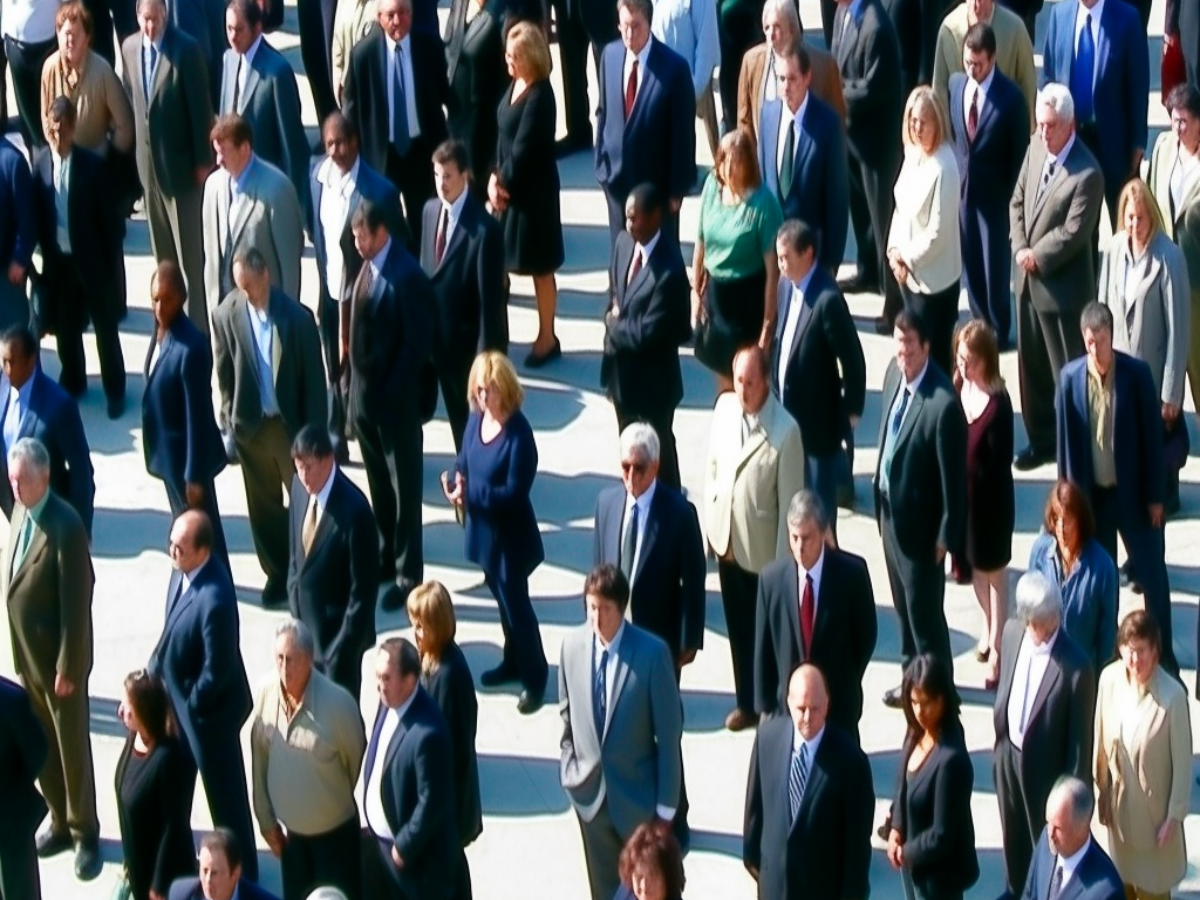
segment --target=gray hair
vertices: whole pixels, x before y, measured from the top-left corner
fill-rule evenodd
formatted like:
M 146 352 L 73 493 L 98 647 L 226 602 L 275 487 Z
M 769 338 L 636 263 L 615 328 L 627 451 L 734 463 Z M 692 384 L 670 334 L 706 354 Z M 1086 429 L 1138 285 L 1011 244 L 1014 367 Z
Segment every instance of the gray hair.
M 1041 89 L 1037 96 L 1037 106 L 1044 106 L 1054 111 L 1059 118 L 1070 122 L 1074 122 L 1075 114 L 1074 101 L 1067 86 L 1059 83 L 1051 82 Z
M 1079 827 L 1090 821 L 1094 810 L 1094 797 L 1092 789 L 1083 780 L 1071 775 L 1063 775 L 1056 780 L 1047 799 L 1046 808 L 1046 815 L 1049 820 L 1051 811 L 1061 803 L 1067 804 L 1071 814 L 1072 822 Z
M 306 900 L 347 900 L 346 896 L 339 888 L 327 886 L 323 886 L 315 889 L 307 896 Z
M 50 457 L 47 449 L 41 441 L 31 437 L 26 437 L 18 440 L 9 451 L 8 458 L 8 466 L 11 473 L 17 461 L 21 461 L 31 468 L 35 474 L 41 477 L 49 478 L 51 463 Z
M 251 247 L 238 252 L 233 259 L 234 264 L 240 265 L 257 276 L 261 276 L 268 271 L 268 265 L 261 251 L 254 247 Z
M 1111 309 L 1107 306 L 1094 300 L 1086 304 L 1081 314 L 1080 321 L 1081 333 L 1089 331 L 1095 332 L 1107 331 L 1111 336 L 1114 328 L 1114 321 Z
M 763 6 L 762 21 L 765 23 L 768 12 L 774 12 L 780 20 L 786 22 L 792 30 L 793 39 L 803 37 L 803 30 L 799 16 L 797 3 L 792 0 L 767 0 Z
M 641 461 L 649 463 L 659 462 L 661 449 L 660 440 L 654 428 L 645 422 L 635 422 L 625 427 L 620 436 L 620 446 L 622 458 L 626 457 L 632 452 L 636 451 Z
M 792 496 L 787 512 L 787 525 L 791 528 L 797 528 L 804 522 L 813 522 L 823 534 L 828 526 L 828 517 L 823 504 L 818 495 L 810 489 L 802 489 Z
M 315 644 L 313 634 L 306 624 L 298 619 L 288 618 L 277 627 L 275 633 L 276 639 L 285 636 L 291 637 L 296 647 L 300 650 L 311 659 L 315 656 Z
M 1063 604 L 1059 587 L 1037 571 L 1027 571 L 1019 580 L 1016 587 L 1015 596 L 1016 617 L 1025 625 L 1054 621 L 1061 622 Z
M 141 13 L 153 7 L 162 9 L 165 13 L 167 8 L 166 0 L 138 0 L 136 7 L 136 12 Z

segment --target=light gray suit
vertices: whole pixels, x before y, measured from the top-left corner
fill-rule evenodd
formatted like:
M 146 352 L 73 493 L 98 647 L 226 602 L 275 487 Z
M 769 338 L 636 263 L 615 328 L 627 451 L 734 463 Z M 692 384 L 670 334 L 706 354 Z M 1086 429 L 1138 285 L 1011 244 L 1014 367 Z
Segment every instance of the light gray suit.
M 300 262 L 304 244 L 302 211 L 295 189 L 281 171 L 255 154 L 243 175 L 242 195 L 235 213 L 231 218 L 231 175 L 221 167 L 210 175 L 205 183 L 203 204 L 204 287 L 210 315 L 234 287 L 232 276 L 232 262 L 241 250 L 256 248 L 266 260 L 272 283 L 290 297 L 300 297 Z
M 617 862 L 622 847 L 637 826 L 655 817 L 657 808 L 675 810 L 680 798 L 682 711 L 673 662 L 665 642 L 629 622 L 623 623 L 617 642 L 603 735 L 597 735 L 594 708 L 594 674 L 602 651 L 591 626 L 586 624 L 569 633 L 562 643 L 559 670 L 559 706 L 564 728 L 561 743 L 560 781 L 579 817 L 593 900 L 611 900 L 619 885 Z
M 176 261 L 184 273 L 188 291 L 188 315 L 202 332 L 208 330 L 202 277 L 203 255 L 200 226 L 203 185 L 196 172 L 212 168 L 212 152 L 209 138 L 213 117 L 205 52 L 194 39 L 176 27 L 169 25 L 162 37 L 156 65 L 146 74 L 147 61 L 141 32 L 128 37 L 122 45 L 123 81 L 134 110 L 137 168 L 143 187 L 152 251 L 155 259 Z M 150 96 L 144 87 L 149 74 Z

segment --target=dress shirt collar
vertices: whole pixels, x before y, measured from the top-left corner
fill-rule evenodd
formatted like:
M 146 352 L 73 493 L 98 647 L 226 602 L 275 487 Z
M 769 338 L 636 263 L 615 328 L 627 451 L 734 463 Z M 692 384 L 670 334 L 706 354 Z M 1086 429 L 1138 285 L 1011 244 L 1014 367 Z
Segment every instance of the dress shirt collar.
M 814 259 L 814 263 L 810 268 L 807 273 L 803 276 L 799 282 L 793 282 L 793 291 L 798 294 L 801 302 L 806 295 L 814 273 L 817 267 L 817 264 Z
M 22 409 L 28 409 L 29 403 L 34 381 L 37 375 L 36 370 L 25 382 L 19 389 L 10 384 L 10 405 L 14 398 L 19 401 Z
M 319 509 L 324 510 L 327 506 L 329 497 L 338 471 L 336 461 L 332 467 L 329 476 L 324 484 L 315 495 Z
M 1051 155 L 1047 152 L 1047 164 L 1061 165 L 1068 156 L 1076 140 L 1076 134 L 1073 132 L 1061 150 L 1057 155 Z
M 654 41 L 652 33 L 648 38 L 645 45 L 639 53 L 633 54 L 627 47 L 625 57 L 625 64 L 626 72 L 632 64 L 632 58 L 636 58 L 639 66 L 639 79 L 646 68 L 651 47 Z
M 820 583 L 824 560 L 824 547 L 822 547 L 819 557 L 811 569 L 806 570 L 801 563 L 797 562 L 799 584 L 803 584 L 806 576 L 811 577 L 813 582 L 815 593 Z
M 648 262 L 649 258 L 659 241 L 661 234 L 661 229 L 647 242 L 643 244 L 635 242 L 635 248 L 641 253 L 642 265 L 645 266 Z
M 35 524 L 40 524 L 40 520 L 43 512 L 48 502 L 51 490 L 47 489 L 37 503 L 28 509 L 28 514 Z
M 1039 644 L 1035 644 L 1027 629 L 1025 636 L 1029 654 L 1035 656 L 1050 656 L 1059 634 L 1062 628 L 1059 628 L 1046 640 Z
M 317 179 L 326 189 L 342 193 L 344 197 L 349 195 L 357 181 L 361 162 L 361 153 L 348 172 L 344 173 L 340 170 L 331 158 L 327 156 L 318 169 Z
M 1061 888 L 1065 888 L 1067 884 L 1073 876 L 1084 857 L 1090 848 L 1092 840 L 1090 834 L 1081 848 L 1069 856 L 1058 858 L 1058 866 L 1062 869 L 1063 873 Z
M 1105 0 L 1097 0 L 1090 9 L 1081 2 L 1077 3 L 1076 22 L 1076 35 L 1082 28 L 1088 15 L 1091 15 L 1092 25 L 1094 29 L 1098 28 L 1102 16 Z
M 627 514 L 634 505 L 638 506 L 639 514 L 639 523 L 644 523 L 646 515 L 648 515 L 657 485 L 657 479 L 655 479 L 645 491 L 640 496 L 635 499 L 632 494 L 627 492 L 625 508 Z M 638 527 L 645 527 L 641 525 Z
M 617 653 L 624 633 L 625 625 L 625 621 L 623 618 L 612 640 L 606 644 L 601 636 L 597 632 L 593 631 L 594 639 L 594 646 L 597 651 L 596 659 L 599 660 L 601 651 L 608 650 L 611 658 Z
M 250 66 L 262 42 L 263 38 L 261 34 L 260 34 L 248 49 L 244 55 L 244 58 L 246 66 Z
M 968 77 L 967 82 L 969 86 L 973 86 L 977 90 L 981 92 L 985 99 L 994 81 L 997 66 L 993 64 L 992 68 L 982 82 L 977 82 L 972 78 Z
M 928 370 L 929 364 L 928 358 L 925 364 L 912 381 L 908 381 L 905 386 L 911 395 L 915 395 L 919 388 Z
M 392 246 L 392 239 L 389 235 L 389 237 L 381 249 L 369 262 L 372 268 L 373 279 L 378 279 L 382 274 L 382 269 L 386 263 L 388 255 Z
M 151 41 L 143 35 L 142 42 L 142 49 L 144 54 L 152 45 L 156 52 L 161 55 L 162 51 L 163 36 L 161 33 L 159 37 L 156 41 Z
M 390 57 L 394 57 L 397 46 L 400 46 L 406 58 L 411 60 L 411 32 L 403 37 L 399 42 L 395 41 L 385 32 L 384 35 L 387 48 Z
M 785 117 L 790 116 L 794 120 L 797 132 L 802 129 L 804 117 L 808 107 L 811 94 L 811 90 L 806 92 L 800 105 L 793 115 L 788 107 L 786 103 L 781 104 L 785 111 Z
M 418 683 L 403 703 L 398 707 L 388 712 L 395 716 L 398 724 L 402 720 L 413 703 L 418 692 L 421 689 Z
M 820 731 L 811 739 L 804 739 L 799 730 L 793 726 L 792 741 L 792 749 L 793 753 L 798 753 L 802 745 L 808 746 L 808 762 L 811 770 L 816 753 L 823 738 L 826 727 L 823 725 Z

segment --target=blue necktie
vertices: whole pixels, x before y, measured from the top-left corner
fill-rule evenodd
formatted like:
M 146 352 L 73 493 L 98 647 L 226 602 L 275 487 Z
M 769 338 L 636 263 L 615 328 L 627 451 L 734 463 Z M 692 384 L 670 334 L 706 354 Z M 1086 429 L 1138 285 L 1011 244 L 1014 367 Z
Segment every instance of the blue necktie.
M 892 420 L 891 427 L 891 431 L 893 439 L 897 434 L 903 421 L 909 401 L 910 396 L 910 392 L 907 386 L 902 389 L 901 402 Z
M 1079 36 L 1078 45 L 1071 73 L 1070 91 L 1075 103 L 1075 117 L 1077 122 L 1090 122 L 1094 117 L 1093 94 L 1093 86 L 1095 62 L 1095 48 L 1091 26 L 1091 14 L 1085 17 L 1084 27 Z
M 601 655 L 599 666 L 594 678 L 594 710 L 596 734 L 602 744 L 603 738 L 607 712 L 607 667 L 609 656 L 609 652 L 606 648 Z
M 392 127 L 392 142 L 399 156 L 405 156 L 410 148 L 411 141 L 407 113 L 407 100 L 406 96 L 403 61 L 403 46 L 397 42 L 395 50 L 395 57 L 394 112 Z
M 158 52 L 153 43 L 151 43 L 146 54 L 146 63 L 143 75 L 144 79 L 144 93 L 145 99 L 148 105 L 150 99 L 153 76 L 156 64 Z

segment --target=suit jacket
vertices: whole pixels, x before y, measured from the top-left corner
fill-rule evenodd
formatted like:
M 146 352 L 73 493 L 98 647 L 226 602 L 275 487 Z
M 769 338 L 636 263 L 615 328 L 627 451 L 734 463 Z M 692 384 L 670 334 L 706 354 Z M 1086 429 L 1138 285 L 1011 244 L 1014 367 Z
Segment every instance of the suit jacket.
M 756 735 L 750 765 L 744 821 L 743 863 L 758 870 L 758 897 L 762 900 L 788 900 L 802 896 L 806 900 L 842 900 L 869 896 L 870 842 L 874 804 L 872 773 L 866 756 L 852 738 L 828 722 L 810 764 L 809 776 L 797 815 L 791 817 L 788 785 L 795 726 L 789 717 L 778 717 L 761 724 Z
M 704 494 L 704 525 L 710 547 L 719 559 L 729 556 L 743 569 L 757 574 L 768 564 L 789 552 L 786 512 L 793 496 L 804 487 L 805 451 L 798 426 L 774 396 L 769 394 L 759 414 L 758 425 L 743 443 L 743 411 L 734 392 L 719 395 L 712 418 Z
M 606 799 L 613 826 L 624 841 L 638 826 L 655 815 L 657 807 L 677 809 L 682 781 L 680 746 L 682 730 L 682 708 L 670 651 L 661 640 L 627 621 L 621 627 L 603 734 L 596 734 L 594 707 L 595 634 L 590 625 L 580 625 L 563 638 L 558 675 L 559 709 L 563 723 L 560 781 L 581 821 L 591 822 Z
M 1149 185 L 1159 205 L 1162 214 L 1164 231 L 1182 249 L 1187 267 L 1189 288 L 1194 299 L 1200 303 L 1200 181 L 1193 180 L 1177 206 L 1170 191 L 1171 176 L 1178 154 L 1178 141 L 1174 134 L 1168 131 L 1160 135 L 1155 144 L 1150 164 Z
M 14 572 L 15 555 L 28 510 L 18 504 L 14 512 L 0 580 L 6 596 L 15 668 L 25 684 L 47 692 L 53 690 L 56 673 L 62 675 L 84 691 L 93 663 L 92 602 L 95 579 L 86 531 L 77 513 L 51 490 L 35 526 L 21 567 Z
M 909 558 L 934 560 L 934 547 L 939 545 L 952 552 L 961 548 L 966 516 L 966 423 L 960 402 L 947 376 L 930 360 L 895 440 L 894 453 L 889 474 L 889 499 L 900 550 Z M 891 425 L 891 407 L 904 378 L 893 359 L 888 365 L 881 395 L 882 406 L 877 447 L 881 448 L 875 477 L 875 500 L 877 521 L 881 512 L 879 481 L 886 431 Z
M 848 7 L 839 4 L 834 17 L 832 51 L 838 62 L 847 112 L 846 131 L 849 152 L 864 163 L 874 166 L 890 164 L 899 158 L 901 138 L 901 121 L 905 99 L 902 90 L 899 47 L 895 29 L 879 0 L 862 0 L 857 21 L 845 22 Z
M 910 269 L 905 286 L 913 292 L 927 294 L 942 292 L 959 283 L 962 269 L 958 215 L 961 189 L 958 166 L 951 146 L 944 142 L 928 156 L 916 145 L 906 148 L 902 167 L 894 187 L 895 203 L 887 240 L 887 251 L 895 249 Z
M 690 69 L 686 61 L 663 43 L 651 37 L 651 44 L 635 102 L 627 123 L 624 113 L 625 86 L 623 73 L 626 49 L 620 40 L 614 40 L 605 47 L 599 65 L 599 103 L 596 115 L 595 169 L 597 181 L 605 191 L 622 202 L 632 188 L 643 182 L 651 182 L 668 198 L 681 198 L 687 195 L 696 181 L 695 148 L 695 98 Z
M 0 205 L 0 260 L 6 272 L 9 265 L 15 261 L 25 267 L 29 266 L 37 239 L 37 220 L 31 213 L 32 180 L 29 166 L 21 152 L 9 141 L 0 138 L 0 198 L 5 199 Z
M 308 309 L 273 286 L 268 301 L 268 313 L 272 322 L 272 361 L 271 368 L 276 405 L 291 440 L 305 425 L 324 423 L 327 417 L 326 382 L 319 337 L 314 319 Z M 260 355 L 251 324 L 248 297 L 237 289 L 213 313 L 213 329 L 218 384 L 221 396 L 220 423 L 223 431 L 230 431 L 240 439 L 249 439 L 258 429 L 264 419 L 260 383 Z
M 478 704 L 472 673 L 461 649 L 452 638 L 443 648 L 437 668 L 431 674 L 422 674 L 422 685 L 441 711 L 447 725 L 452 743 L 457 825 L 461 846 L 466 847 L 480 835 L 483 828 L 476 742 L 478 719 Z
M 453 370 L 467 370 L 478 353 L 488 350 L 508 351 L 507 295 L 504 262 L 504 239 L 497 220 L 487 213 L 468 191 L 463 199 L 462 210 L 439 263 L 435 263 L 438 220 L 442 212 L 442 201 L 436 197 L 428 201 L 423 211 L 420 266 L 429 278 L 433 296 L 434 360 Z
M 225 467 L 227 460 L 222 440 L 213 415 L 210 386 L 212 369 L 209 341 L 182 312 L 172 323 L 159 347 L 158 358 L 154 361 L 156 341 L 152 340 L 145 363 L 145 386 L 142 401 L 143 446 L 148 473 L 176 485 L 185 482 L 206 483 Z
M 343 89 L 342 104 L 345 115 L 357 124 L 361 135 L 361 153 L 372 168 L 379 172 L 387 171 L 388 151 L 392 129 L 389 115 L 387 41 L 381 28 L 375 23 L 352 49 Z M 412 74 L 416 92 L 415 101 L 421 141 L 429 152 L 418 160 L 421 165 L 428 163 L 428 155 L 449 135 L 443 108 L 451 99 L 443 43 L 436 34 L 413 31 L 410 36 Z
M 662 235 L 646 262 L 631 282 L 628 277 L 637 245 L 626 230 L 617 235 L 610 267 L 610 281 L 613 293 L 605 317 L 604 355 L 601 362 L 600 381 L 614 401 L 630 415 L 652 417 L 664 410 L 675 410 L 684 396 L 678 349 L 690 336 L 690 286 L 684 261 L 678 243 Z
M 829 720 L 857 741 L 863 705 L 862 679 L 877 642 L 877 624 L 874 597 L 865 559 L 847 552 L 825 547 L 819 584 L 815 584 L 816 604 L 810 653 L 805 653 L 801 636 L 800 613 L 801 595 L 798 564 L 790 555 L 764 567 L 759 579 L 757 603 L 754 680 L 755 709 L 761 714 L 788 716 L 786 700 L 789 679 L 800 663 L 814 663 L 825 676 L 829 694 Z
M 964 94 L 968 85 L 967 76 L 960 71 L 950 76 L 948 84 L 950 128 L 961 180 L 960 222 L 977 210 L 995 222 L 997 230 L 1008 230 L 1007 212 L 1030 141 L 1026 133 L 1028 113 L 1021 91 L 1016 84 L 996 69 L 990 86 L 979 109 L 976 135 L 973 141 L 969 140 L 966 127 L 967 108 Z M 1018 19 L 1021 34 L 1025 36 L 1024 25 Z M 996 10 L 1011 14 L 998 5 Z
M 34 713 L 25 689 L 17 683 L 0 675 L 0 860 L 7 851 L 27 847 L 49 808 L 34 784 L 48 755 L 48 745 L 44 729 Z
M 791 188 L 786 197 L 780 197 L 778 164 L 781 135 L 781 110 L 787 110 L 783 104 L 771 104 L 760 125 L 759 164 L 765 187 L 781 201 L 784 219 L 800 218 L 813 230 L 817 241 L 817 261 L 829 272 L 836 273 L 844 258 L 849 215 L 849 183 L 846 141 L 843 126 L 834 110 L 810 90 L 801 128 L 798 133 Z M 787 111 L 788 125 L 793 120 Z
M 179 878 L 171 885 L 167 900 L 205 900 L 205 896 L 197 877 Z M 248 879 L 242 878 L 238 883 L 236 888 L 238 900 L 279 900 L 275 896 Z
M 211 314 L 234 287 L 232 272 L 233 261 L 241 251 L 252 248 L 259 250 L 266 261 L 272 284 L 291 297 L 300 297 L 300 259 L 304 248 L 303 217 L 299 199 L 288 175 L 255 153 L 241 177 L 243 195 L 231 221 L 230 197 L 232 176 L 221 167 L 209 175 L 204 187 L 202 214 L 204 261 L 204 287 Z
M 332 487 L 307 556 L 304 552 L 302 534 L 310 497 L 297 477 L 292 480 L 289 507 L 289 528 L 290 558 L 288 574 L 289 607 L 293 616 L 307 623 L 314 636 L 316 648 L 314 660 L 326 674 L 336 678 L 339 672 L 361 667 L 362 653 L 375 642 L 375 603 L 377 598 L 379 557 L 377 528 L 371 507 L 362 492 L 339 468 L 335 468 Z
M 1111 376 L 1113 380 L 1113 446 L 1119 514 L 1121 523 L 1149 527 L 1148 505 L 1165 502 L 1165 477 L 1162 462 L 1162 430 L 1161 409 L 1149 367 L 1142 361 L 1116 351 Z M 1057 456 L 1060 476 L 1078 484 L 1087 492 L 1094 485 L 1090 412 L 1087 397 L 1087 356 L 1067 363 L 1061 374 L 1056 397 L 1057 425 Z
M 754 139 L 759 142 L 761 116 L 764 109 L 765 81 L 769 56 L 772 51 L 770 43 L 760 43 L 749 49 L 743 57 L 738 81 L 737 118 L 738 127 L 746 128 Z M 809 90 L 835 111 L 844 127 L 846 116 L 846 108 L 837 61 L 829 51 L 808 43 L 807 47 L 811 63 Z M 772 104 L 779 102 L 777 98 Z
M 1121 876 L 1111 860 L 1094 838 L 1089 837 L 1090 845 L 1082 858 L 1071 879 L 1061 890 L 1058 896 L 1062 900 L 1121 900 L 1126 896 Z M 1046 830 L 1043 829 L 1035 848 L 1027 880 L 1020 900 L 1048 900 L 1050 885 L 1059 858 L 1050 850 Z
M 1023 97 L 1027 120 L 1025 127 L 1031 134 L 1035 127 L 1035 103 L 1038 84 L 1032 42 L 1021 17 L 1010 8 L 996 4 L 990 23 L 996 37 L 997 48 L 995 62 L 997 71 L 1013 83 Z M 948 106 L 953 97 L 953 89 L 949 87 L 950 80 L 954 75 L 963 73 L 963 46 L 968 29 L 968 4 L 962 3 L 949 10 L 938 31 L 934 63 L 933 88 Z
M 683 651 L 695 651 L 703 647 L 706 595 L 705 587 L 706 567 L 703 544 L 696 509 L 679 491 L 659 481 L 655 485 L 635 569 L 632 574 L 629 600 L 632 621 L 667 644 L 675 661 Z M 620 564 L 621 551 L 627 495 L 623 487 L 616 486 L 602 491 L 597 500 L 594 522 L 594 564 Z
M 1040 312 L 1061 314 L 1073 328 L 1079 312 L 1087 300 L 1095 295 L 1095 274 L 1093 240 L 1105 194 L 1104 179 L 1095 157 L 1076 135 L 1072 146 L 1058 165 L 1041 198 L 1038 194 L 1047 152 L 1041 140 L 1031 141 L 1016 183 L 1010 206 L 1010 232 L 1014 256 L 1025 248 L 1032 250 L 1038 266 L 1038 274 L 1030 276 L 1018 266 L 1014 267 L 1017 298 L 1021 297 L 1027 289 L 1034 308 Z
M 840 450 L 845 422 L 850 416 L 862 416 L 865 400 L 865 357 L 847 302 L 829 272 L 817 266 L 812 269 L 794 338 L 790 347 L 782 347 L 783 334 L 794 297 L 793 283 L 781 277 L 778 290 L 777 334 L 772 346 L 771 376 L 774 393 L 798 424 L 806 453 L 815 457 L 829 457 Z M 778 380 L 780 356 L 786 352 L 788 360 L 782 385 Z
M 90 540 L 94 516 L 95 481 L 89 446 L 77 403 L 57 383 L 47 376 L 39 365 L 34 371 L 29 400 L 17 434 L 18 439 L 28 437 L 38 439 L 49 453 L 51 463 L 50 484 L 55 493 L 69 503 L 80 517 Z M 8 475 L 6 453 L 0 457 L 0 507 L 11 521 L 15 503 Z M 7 396 L 0 399 L 0 429 L 7 415 Z
M 1116 349 L 1146 362 L 1153 378 L 1156 393 L 1163 403 L 1182 405 L 1190 333 L 1191 293 L 1186 262 L 1182 252 L 1163 231 L 1156 231 L 1147 248 L 1145 266 L 1133 295 L 1125 295 L 1125 260 L 1128 253 L 1128 234 L 1121 230 L 1112 239 L 1102 258 L 1097 298 L 1111 309 L 1114 319 L 1113 345 Z
M 131 35 L 122 44 L 123 80 L 134 111 L 137 168 L 143 185 L 149 184 L 152 175 L 164 196 L 172 198 L 201 189 L 196 180 L 196 170 L 212 166 L 212 152 L 209 134 L 214 121 L 206 50 L 180 28 L 170 25 L 163 34 L 158 59 L 153 71 L 148 97 L 143 84 L 144 52 L 141 32 Z

